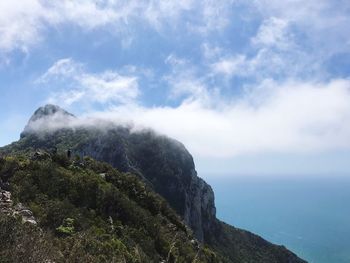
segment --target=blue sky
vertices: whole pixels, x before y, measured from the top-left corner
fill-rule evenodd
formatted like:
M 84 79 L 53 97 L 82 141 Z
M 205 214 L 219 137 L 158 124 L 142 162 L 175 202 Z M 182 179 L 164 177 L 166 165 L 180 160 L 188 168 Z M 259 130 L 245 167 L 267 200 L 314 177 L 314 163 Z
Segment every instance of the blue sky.
M 0 101 L 2 108 L 0 115 L 0 146 L 17 140 L 27 120 L 36 108 L 47 103 L 57 104 L 79 116 L 97 116 L 123 122 L 131 120 L 139 127 L 149 127 L 182 141 L 193 154 L 199 171 L 204 174 L 214 173 L 219 174 L 348 174 L 350 170 L 350 29 L 350 2 L 345 0 L 288 0 L 284 1 L 268 0 L 243 1 L 239 0 L 203 0 L 154 1 L 134 0 L 56 1 L 24 0 L 19 4 L 10 0 L 0 2 Z

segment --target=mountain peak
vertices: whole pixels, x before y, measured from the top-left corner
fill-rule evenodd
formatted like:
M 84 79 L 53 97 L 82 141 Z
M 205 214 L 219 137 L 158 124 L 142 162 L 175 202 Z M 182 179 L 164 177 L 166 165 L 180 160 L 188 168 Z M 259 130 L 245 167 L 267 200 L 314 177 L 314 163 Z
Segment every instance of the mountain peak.
M 73 120 L 77 118 L 73 115 L 60 107 L 56 105 L 51 104 L 47 104 L 38 108 L 33 114 L 29 120 L 22 133 L 21 134 L 21 138 L 25 136 L 29 133 L 33 133 L 44 131 L 48 131 L 56 128 L 59 126 L 64 126 L 69 124 Z
M 53 116 L 57 114 L 64 116 L 71 117 L 75 118 L 75 116 L 60 107 L 56 105 L 50 104 L 45 104 L 47 105 L 38 108 L 34 113 L 30 119 L 29 122 L 34 122 L 40 119 L 49 117 Z

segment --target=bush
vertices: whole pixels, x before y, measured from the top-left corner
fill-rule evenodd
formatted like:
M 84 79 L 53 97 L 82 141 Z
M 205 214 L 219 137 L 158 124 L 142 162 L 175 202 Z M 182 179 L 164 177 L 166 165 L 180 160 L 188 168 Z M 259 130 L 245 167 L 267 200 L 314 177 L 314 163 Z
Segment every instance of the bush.
M 66 218 L 65 220 L 64 218 L 62 225 L 57 228 L 56 229 L 57 233 L 61 235 L 70 235 L 74 234 L 75 230 L 74 225 L 74 219 L 70 218 Z

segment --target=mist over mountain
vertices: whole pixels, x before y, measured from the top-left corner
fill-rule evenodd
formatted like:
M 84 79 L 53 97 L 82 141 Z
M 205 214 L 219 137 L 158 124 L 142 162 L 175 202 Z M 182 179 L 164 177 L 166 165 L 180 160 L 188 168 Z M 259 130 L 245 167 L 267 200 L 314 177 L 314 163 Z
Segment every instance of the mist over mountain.
M 206 246 L 217 254 L 216 261 L 221 262 L 249 262 L 284 263 L 305 262 L 284 247 L 272 244 L 258 236 L 251 233 L 226 224 L 217 219 L 213 190 L 206 182 L 197 175 L 193 158 L 182 143 L 148 129 L 135 129 L 135 127 L 99 119 L 80 119 L 55 105 L 47 105 L 36 110 L 21 134 L 20 140 L 0 149 L 1 156 L 31 156 L 38 151 L 54 156 L 58 154 L 64 155 L 69 151 L 70 155 L 83 165 L 86 158 L 92 158 L 97 161 L 107 163 L 120 172 L 134 174 L 139 181 L 164 198 L 181 219 L 193 232 L 196 241 Z M 104 215 L 113 218 L 113 213 L 108 211 Z M 216 262 L 208 261 L 204 256 L 198 262 Z M 140 226 L 144 223 L 140 219 Z M 2 181 L 8 181 L 7 177 Z M 40 220 L 38 225 L 42 226 Z

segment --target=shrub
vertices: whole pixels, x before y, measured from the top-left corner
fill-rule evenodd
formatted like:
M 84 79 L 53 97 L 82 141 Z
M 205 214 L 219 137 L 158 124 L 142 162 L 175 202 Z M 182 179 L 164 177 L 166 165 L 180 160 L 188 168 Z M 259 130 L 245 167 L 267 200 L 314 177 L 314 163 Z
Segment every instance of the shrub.
M 65 218 L 63 221 L 62 225 L 61 225 L 57 228 L 56 229 L 57 233 L 61 235 L 71 235 L 75 233 L 74 223 L 74 219 L 70 218 Z

